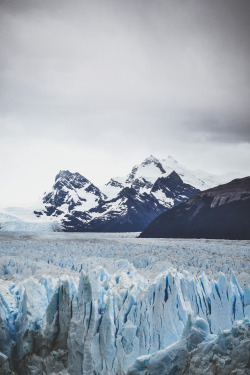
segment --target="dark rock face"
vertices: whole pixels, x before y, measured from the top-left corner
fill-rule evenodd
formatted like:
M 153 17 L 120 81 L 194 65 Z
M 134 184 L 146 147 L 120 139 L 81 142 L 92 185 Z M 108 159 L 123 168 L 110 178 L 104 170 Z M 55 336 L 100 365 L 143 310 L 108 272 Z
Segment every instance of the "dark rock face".
M 165 195 L 167 198 L 174 199 L 175 201 L 175 205 L 184 201 L 191 197 L 199 192 L 199 190 L 195 188 L 188 184 L 185 184 L 180 177 L 174 170 L 169 176 L 165 177 L 161 177 L 157 179 L 152 188 L 152 193 L 154 193 L 158 191 L 162 191 Z M 185 199 L 182 198 L 185 197 Z
M 123 185 L 117 181 L 113 179 L 112 179 L 108 182 L 107 186 L 108 185 L 121 188 L 123 187 Z
M 158 217 L 142 232 L 141 237 L 186 238 L 202 238 L 225 239 L 236 239 L 243 240 L 250 239 L 250 176 L 245 178 L 234 180 L 227 184 L 222 185 L 199 193 L 184 203 L 165 212 Z
M 148 194 L 138 195 L 135 189 L 131 188 L 124 188 L 118 195 L 118 197 L 105 204 L 117 207 L 117 202 L 120 202 L 119 207 L 111 209 L 111 211 L 106 212 L 100 217 L 91 221 L 91 229 L 95 231 L 119 232 L 122 231 L 138 231 L 142 230 L 157 216 L 166 208 L 159 203 L 155 197 Z
M 165 210 L 165 207 L 159 203 L 153 195 L 145 194 L 141 198 L 137 193 L 135 189 L 131 188 L 124 188 L 118 195 L 116 198 L 108 201 L 103 201 L 96 207 L 91 209 L 87 212 L 79 212 L 75 211 L 65 216 L 62 222 L 66 231 L 89 231 L 100 232 L 141 231 L 156 217 Z

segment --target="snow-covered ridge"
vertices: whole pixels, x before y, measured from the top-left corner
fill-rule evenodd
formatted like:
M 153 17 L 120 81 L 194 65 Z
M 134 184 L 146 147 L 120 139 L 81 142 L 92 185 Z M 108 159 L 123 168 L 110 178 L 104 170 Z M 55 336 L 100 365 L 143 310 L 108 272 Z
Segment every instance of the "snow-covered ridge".
M 169 169 L 167 174 L 158 159 L 151 156 L 139 165 L 133 168 L 131 173 L 125 178 L 111 179 L 109 183 L 105 185 L 102 191 L 85 178 L 78 173 L 72 173 L 68 171 L 62 171 L 56 176 L 54 184 L 50 192 L 46 193 L 43 198 L 44 209 L 34 211 L 38 217 L 47 216 L 51 218 L 55 217 L 61 221 L 63 228 L 67 231 L 99 231 L 103 232 L 108 231 L 141 231 L 156 217 L 165 210 L 185 201 L 190 197 L 197 193 L 199 190 L 192 186 L 183 182 L 179 175 L 173 170 Z
M 100 190 L 87 179 L 78 173 L 72 173 L 67 170 L 65 171 L 60 171 L 55 178 L 55 183 L 51 192 L 45 193 L 43 198 L 43 202 L 47 209 L 49 216 L 55 213 L 53 211 L 58 211 L 56 216 L 64 215 L 77 207 L 77 211 L 87 211 L 92 208 L 98 205 L 99 201 L 105 199 L 106 197 Z
M 187 168 L 179 163 L 170 155 L 164 159 L 159 159 L 151 155 L 141 163 L 134 166 L 128 176 L 113 178 L 106 184 L 106 196 L 112 196 L 118 193 L 120 189 L 126 186 L 133 186 L 136 182 L 141 181 L 141 189 L 145 188 L 148 192 L 155 182 L 160 177 L 166 177 L 174 171 L 179 175 L 184 182 L 200 190 L 205 190 L 223 183 L 228 182 L 233 179 L 240 176 L 240 174 L 234 173 L 229 173 L 221 176 L 213 174 L 211 174 L 201 170 L 192 170 Z
M 166 159 L 158 159 L 151 155 L 138 165 L 134 166 L 129 174 L 125 177 L 113 178 L 105 185 L 99 188 L 79 173 L 73 173 L 67 170 L 62 170 L 56 175 L 54 184 L 37 205 L 27 210 L 15 208 L 0 209 L 0 228 L 5 231 L 50 231 L 63 229 L 67 231 L 95 231 L 99 232 L 112 231 L 142 231 L 161 213 L 185 201 L 199 191 L 219 184 L 228 180 L 229 176 L 216 176 L 200 171 L 194 171 L 187 169 L 170 156 Z M 9 215 L 7 211 L 14 210 L 14 214 Z

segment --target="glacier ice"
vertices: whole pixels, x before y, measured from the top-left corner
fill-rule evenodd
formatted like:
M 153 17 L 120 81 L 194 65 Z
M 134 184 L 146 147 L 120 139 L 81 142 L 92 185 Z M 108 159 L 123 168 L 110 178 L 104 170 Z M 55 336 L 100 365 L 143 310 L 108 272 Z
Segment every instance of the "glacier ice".
M 249 261 L 249 241 L 234 241 L 142 239 L 136 238 L 136 234 L 106 234 L 76 234 L 53 233 L 30 235 L 12 234 L 0 236 L 0 375 L 71 375 L 92 374 L 123 375 L 142 356 L 151 356 L 179 342 L 197 318 L 204 319 L 206 325 L 209 331 L 206 337 L 194 350 L 198 350 L 198 346 L 207 343 L 212 334 L 221 337 L 219 331 L 227 332 L 232 329 L 233 324 L 250 316 Z M 239 336 L 238 344 L 248 342 Z M 204 353 L 197 351 L 197 358 Z M 191 313 L 193 320 L 188 319 Z M 217 346 L 222 345 L 222 339 Z
M 212 375 L 216 374 L 223 375 L 249 375 L 250 371 L 250 324 L 249 319 L 235 322 L 232 328 L 229 330 L 220 331 L 217 336 L 209 334 L 208 324 L 204 319 L 196 317 L 192 322 L 190 315 L 180 340 L 164 349 L 153 354 L 139 357 L 129 369 L 126 375 L 157 375 L 161 374 L 188 375 L 192 374 L 199 375 Z
M 204 271 L 209 279 L 216 277 L 221 271 L 229 278 L 233 269 L 240 284 L 250 283 L 250 264 L 249 260 L 250 246 L 250 241 L 208 240 L 162 239 L 144 239 L 136 238 L 137 233 L 74 233 L 22 234 L 10 234 L 0 235 L 0 277 L 6 280 L 10 279 L 21 280 L 30 276 L 41 277 L 44 273 L 59 276 L 65 273 L 75 276 L 83 269 L 87 271 L 93 268 L 97 265 L 101 265 L 111 273 L 114 273 L 115 261 L 124 258 L 134 265 L 140 273 L 147 277 L 152 278 L 171 267 L 175 268 L 179 271 L 186 270 L 192 274 L 198 276 Z
M 228 280 L 222 273 L 217 280 L 209 280 L 204 273 L 197 277 L 187 272 L 179 272 L 172 268 L 162 273 L 152 280 L 139 273 L 133 265 L 126 261 L 116 261 L 114 273 L 109 272 L 100 266 L 86 272 L 82 271 L 77 276 L 65 275 L 54 277 L 46 274 L 39 279 L 32 277 L 14 283 L 2 280 L 0 286 L 0 373 L 6 375 L 12 372 L 22 375 L 58 374 L 67 372 L 71 375 L 88 374 L 116 375 L 125 373 L 138 357 L 151 355 L 172 345 L 177 345 L 176 356 L 179 343 L 188 337 L 192 328 L 202 331 L 202 338 L 197 339 L 197 344 L 212 334 L 217 334 L 222 330 L 230 330 L 235 322 L 249 316 L 250 306 L 250 291 L 247 285 L 242 289 L 234 275 Z M 194 323 L 190 321 L 190 313 L 195 318 Z M 190 350 L 194 350 L 191 342 Z

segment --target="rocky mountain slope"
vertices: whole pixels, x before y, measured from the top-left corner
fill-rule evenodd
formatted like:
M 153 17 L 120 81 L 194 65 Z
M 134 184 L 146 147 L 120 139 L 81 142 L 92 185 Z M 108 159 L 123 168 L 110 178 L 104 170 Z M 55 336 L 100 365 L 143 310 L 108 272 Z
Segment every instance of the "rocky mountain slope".
M 105 185 L 101 189 L 108 197 L 112 197 L 118 194 L 121 189 L 125 187 L 134 187 L 141 192 L 149 192 L 153 185 L 159 177 L 166 177 L 175 171 L 183 181 L 183 182 L 195 187 L 196 189 L 203 190 L 210 188 L 229 181 L 234 178 L 239 177 L 235 173 L 231 173 L 220 176 L 211 174 L 200 170 L 190 170 L 179 163 L 171 156 L 169 156 L 165 159 L 161 159 L 155 158 L 152 154 L 141 163 L 133 167 L 132 170 L 127 177 L 114 177 Z
M 66 169 L 65 171 L 61 171 L 57 174 L 55 178 L 55 182 L 52 189 L 49 193 L 45 193 L 43 198 L 43 202 L 45 206 L 47 216 L 60 216 L 77 209 L 84 212 L 98 205 L 101 200 L 107 198 L 99 189 L 88 180 L 84 177 L 78 173 L 72 173 Z
M 86 178 L 78 173 L 73 173 L 67 170 L 61 171 L 56 175 L 54 185 L 37 204 L 32 204 L 33 208 L 0 208 L 0 223 L 1 231 L 56 231 L 60 230 L 69 231 L 142 231 L 161 213 L 185 201 L 194 195 L 200 190 L 215 186 L 224 181 L 228 181 L 228 176 L 216 176 L 200 171 L 192 171 L 182 166 L 170 156 L 165 159 L 158 159 L 151 155 L 140 164 L 133 167 L 130 173 L 125 177 L 112 178 L 107 184 L 101 187 L 96 186 Z
M 71 231 L 141 231 L 155 218 L 164 211 L 185 201 L 200 190 L 184 182 L 176 172 L 169 167 L 164 169 L 159 160 L 151 156 L 144 161 L 141 165 L 134 167 L 126 179 L 117 181 L 113 178 L 102 191 L 79 173 L 72 173 L 68 171 L 61 171 L 56 177 L 52 190 L 44 195 L 43 200 L 45 208 L 40 211 L 35 211 L 35 214 L 39 217 L 47 216 L 53 219 L 59 219 L 64 230 Z M 197 184 L 201 183 L 197 179 Z
M 191 198 L 186 202 L 170 210 L 165 212 L 158 217 L 142 232 L 141 237 L 198 238 L 250 239 L 250 176 L 242 179 L 236 179 L 228 183 L 199 193 Z

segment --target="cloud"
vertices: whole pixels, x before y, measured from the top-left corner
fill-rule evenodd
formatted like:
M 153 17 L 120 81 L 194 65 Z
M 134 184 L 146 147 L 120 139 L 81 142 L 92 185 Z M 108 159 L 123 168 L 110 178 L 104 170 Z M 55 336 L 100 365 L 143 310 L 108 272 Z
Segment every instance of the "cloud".
M 62 1 L 2 0 L 0 7 L 0 36 L 1 49 L 0 66 L 0 158 L 5 161 L 0 168 L 8 183 L 12 180 L 7 170 L 22 162 L 23 174 L 28 161 L 21 148 L 36 145 L 36 152 L 32 151 L 37 169 L 45 168 L 51 176 L 57 168 L 71 168 L 77 165 L 75 158 L 84 160 L 92 153 L 90 173 L 92 168 L 99 177 L 97 158 L 104 159 L 108 174 L 125 174 L 133 164 L 148 154 L 155 153 L 166 157 L 169 152 L 182 161 L 189 155 L 189 163 L 195 166 L 224 171 L 231 168 L 229 147 L 245 149 L 237 155 L 238 168 L 250 172 L 247 166 L 250 156 L 245 150 L 250 141 L 250 2 L 246 0 L 184 0 L 177 2 L 166 0 L 124 0 Z M 50 167 L 51 159 L 43 157 L 46 145 L 59 154 Z M 218 162 L 205 156 L 218 151 L 218 147 L 225 152 Z M 6 156 L 6 148 L 14 151 Z M 20 153 L 15 154 L 13 144 Z M 64 146 L 67 150 L 67 159 L 64 154 Z M 125 170 L 119 173 L 119 166 Z

